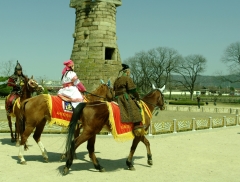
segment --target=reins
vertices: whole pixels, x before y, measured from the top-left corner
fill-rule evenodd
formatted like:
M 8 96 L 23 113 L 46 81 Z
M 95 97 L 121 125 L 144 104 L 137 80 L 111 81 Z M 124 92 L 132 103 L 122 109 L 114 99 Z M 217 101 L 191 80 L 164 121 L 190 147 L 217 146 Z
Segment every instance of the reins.
M 97 97 L 99 98 L 103 98 L 106 102 L 107 98 L 108 97 L 105 97 L 91 93 L 92 92 L 85 91 L 86 93 Z M 113 94 L 111 89 L 110 89 L 108 85 L 108 89 L 109 89 L 112 96 L 112 99 L 110 100 L 113 100 L 114 94 Z
M 105 97 L 91 93 L 92 92 L 85 91 L 86 93 L 100 98 L 106 99 L 106 97 Z
M 91 104 L 93 103 L 89 104 L 86 104 L 86 107 L 91 106 L 96 106 L 104 104 L 106 104 L 106 102 L 101 102 L 97 104 Z

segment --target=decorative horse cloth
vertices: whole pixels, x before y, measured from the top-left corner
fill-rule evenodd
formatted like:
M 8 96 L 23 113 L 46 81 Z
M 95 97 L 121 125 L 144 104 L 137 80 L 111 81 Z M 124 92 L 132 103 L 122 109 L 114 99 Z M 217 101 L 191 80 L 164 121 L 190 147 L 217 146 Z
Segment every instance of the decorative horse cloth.
M 129 123 L 123 122 L 125 123 L 121 122 L 120 115 L 120 110 L 118 105 L 114 102 L 106 102 L 108 107 L 109 113 L 109 120 L 111 127 L 111 131 L 114 138 L 117 141 L 123 142 L 128 140 L 132 140 L 134 137 L 133 132 L 132 134 L 133 127 L 134 127 L 132 122 L 127 122 Z M 142 101 L 140 101 L 139 104 L 141 107 L 142 123 L 140 124 L 144 125 L 145 123 L 145 111 L 150 119 L 151 117 L 152 119 L 152 114 L 149 109 L 147 105 Z
M 135 137 L 134 136 L 132 132 L 133 128 L 133 124 L 132 122 L 126 123 L 122 123 L 120 119 L 120 111 L 119 107 L 116 102 L 113 102 L 101 101 L 107 104 L 109 112 L 109 120 L 112 134 L 115 140 L 123 142 L 124 141 L 131 140 Z M 51 117 L 51 121 L 49 123 L 50 125 L 53 124 L 66 127 L 68 126 L 71 119 L 73 113 L 71 104 L 68 102 L 63 101 L 60 97 L 56 96 L 52 96 L 47 94 L 44 94 L 45 99 L 48 105 Z M 139 104 L 141 107 L 142 123 L 144 126 L 145 122 L 145 111 L 150 119 L 151 117 L 152 119 L 152 115 L 149 109 L 146 104 L 142 101 L 140 101 Z

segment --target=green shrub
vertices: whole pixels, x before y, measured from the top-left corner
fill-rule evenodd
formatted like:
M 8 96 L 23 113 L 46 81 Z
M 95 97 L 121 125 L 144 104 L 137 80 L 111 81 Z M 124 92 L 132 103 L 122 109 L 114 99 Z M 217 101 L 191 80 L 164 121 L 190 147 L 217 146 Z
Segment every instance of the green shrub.
M 2 87 L 4 88 L 0 88 L 0 96 L 5 96 L 9 95 L 9 94 L 11 90 L 11 88 L 9 87 Z
M 198 102 L 197 101 L 187 100 L 179 100 L 175 101 L 169 101 L 169 104 L 172 105 L 198 105 Z M 200 105 L 204 105 L 204 102 L 200 102 Z

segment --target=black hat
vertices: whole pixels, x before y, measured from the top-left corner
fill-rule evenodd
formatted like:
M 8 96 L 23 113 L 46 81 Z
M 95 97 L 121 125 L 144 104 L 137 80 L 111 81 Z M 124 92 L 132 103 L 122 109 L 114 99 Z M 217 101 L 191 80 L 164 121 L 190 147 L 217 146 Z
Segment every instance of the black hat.
M 122 64 L 122 68 L 123 66 L 122 71 L 130 68 L 129 67 L 127 64 Z
M 15 71 L 22 70 L 22 68 L 17 59 L 17 65 L 15 67 Z

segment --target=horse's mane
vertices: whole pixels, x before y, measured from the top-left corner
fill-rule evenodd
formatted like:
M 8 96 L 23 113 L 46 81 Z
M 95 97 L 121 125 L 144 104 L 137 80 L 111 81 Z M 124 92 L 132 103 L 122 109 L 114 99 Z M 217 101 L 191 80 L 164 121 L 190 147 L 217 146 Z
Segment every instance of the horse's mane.
M 154 89 L 152 90 L 148 93 L 143 96 L 143 98 L 146 97 L 150 97 L 153 93 L 154 92 L 159 89 Z
M 100 85 L 91 93 L 96 94 L 103 88 L 104 88 L 104 85 L 106 84 L 102 84 Z

